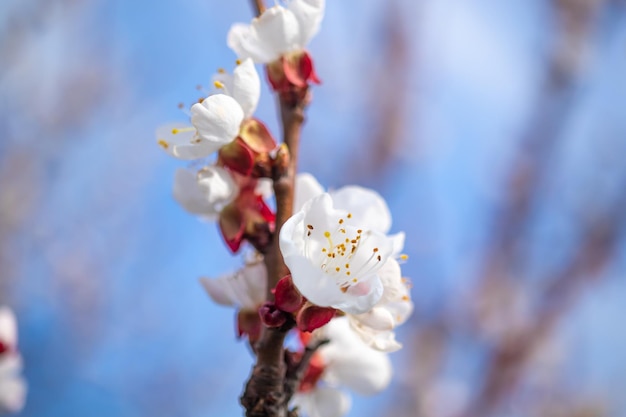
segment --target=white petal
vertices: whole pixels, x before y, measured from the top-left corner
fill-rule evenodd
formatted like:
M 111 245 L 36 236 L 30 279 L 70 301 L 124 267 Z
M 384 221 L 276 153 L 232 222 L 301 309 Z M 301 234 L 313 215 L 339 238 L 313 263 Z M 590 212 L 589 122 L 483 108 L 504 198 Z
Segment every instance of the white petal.
M 183 123 L 171 123 L 157 127 L 156 134 L 157 142 L 161 148 L 165 150 L 170 155 L 176 158 L 186 160 L 191 160 L 204 158 L 216 151 L 215 145 L 198 137 L 196 129 Z
M 0 307 L 0 341 L 6 345 L 14 348 L 17 344 L 17 326 L 15 316 L 12 310 L 7 307 Z
M 303 410 L 308 417 L 342 417 L 351 409 L 351 398 L 339 390 L 327 387 L 320 387 L 310 392 L 296 394 L 293 399 L 293 405 L 297 406 Z
M 323 328 L 324 335 L 329 338 L 330 343 L 322 347 L 319 351 L 327 365 L 326 371 L 323 377 L 328 383 L 347 387 L 362 395 L 372 395 L 386 388 L 391 380 L 392 370 L 390 360 L 386 354 L 372 349 L 365 345 L 358 336 L 351 328 L 346 317 L 332 319 L 329 324 Z
M 0 414 L 9 413 L 16 413 L 22 410 L 24 406 L 26 397 L 26 384 L 23 378 L 16 376 L 6 377 L 0 378 Z
M 200 278 L 201 283 L 209 295 L 217 304 L 229 306 L 236 306 L 243 310 L 255 311 L 264 301 L 266 293 L 267 283 L 267 275 L 263 262 L 258 262 L 253 264 L 247 265 L 233 274 L 223 276 L 217 279 Z
M 197 175 L 195 171 L 179 168 L 176 172 L 174 177 L 173 194 L 174 199 L 186 210 L 191 213 L 204 216 L 208 218 L 215 218 L 219 213 L 209 201 L 204 191 L 199 188 L 198 184 Z
M 358 321 L 365 326 L 366 326 L 375 330 L 388 331 L 394 329 L 394 320 L 391 314 L 385 308 L 375 307 L 369 311 L 365 313 L 353 316 L 354 319 Z
M 239 189 L 234 179 L 229 171 L 217 166 L 206 166 L 198 172 L 198 188 L 203 191 L 212 207 L 214 211 L 220 211 L 226 205 L 233 201 L 238 194 Z
M 251 58 L 257 63 L 269 63 L 277 58 L 275 50 L 261 40 L 256 32 L 252 29 L 251 25 L 238 23 L 231 26 L 227 38 L 227 44 L 237 55 L 241 59 Z
M 273 181 L 268 178 L 258 178 L 254 193 L 261 196 L 265 199 L 270 199 L 274 195 L 273 186 Z
M 315 197 L 324 193 L 324 189 L 315 178 L 314 176 L 308 173 L 300 173 L 296 175 L 294 198 L 294 212 L 301 210 L 306 202 Z
M 352 213 L 354 220 L 366 228 L 377 231 L 381 233 L 387 233 L 391 227 L 391 215 L 388 207 L 384 199 L 376 192 L 372 190 L 357 186 L 346 186 L 330 193 L 335 207 Z
M 269 63 L 279 58 L 282 54 L 302 48 L 299 44 L 300 38 L 300 33 L 298 20 L 292 12 L 280 6 L 274 6 L 266 10 L 260 17 L 253 19 L 248 32 L 238 27 L 233 37 L 233 43 L 248 56 L 252 57 L 256 62 Z
M 324 15 L 325 4 L 325 0 L 292 0 L 288 5 L 288 9 L 293 12 L 297 19 L 299 24 L 300 35 L 299 40 L 299 44 L 303 49 L 317 33 Z
M 390 235 L 390 237 L 393 241 L 393 249 L 392 256 L 395 257 L 399 256 L 403 250 L 405 242 L 405 234 L 404 232 L 400 232 L 393 235 Z
M 209 142 L 214 145 L 215 151 L 233 141 L 237 136 L 244 117 L 243 110 L 237 101 L 231 97 L 223 94 L 216 94 L 206 98 L 203 102 L 194 104 L 191 109 L 191 122 L 197 130 L 200 138 Z
M 261 93 L 261 84 L 259 76 L 252 60 L 248 58 L 235 68 L 233 75 L 233 80 L 231 96 L 239 103 L 243 110 L 245 119 L 251 117 L 256 109 Z

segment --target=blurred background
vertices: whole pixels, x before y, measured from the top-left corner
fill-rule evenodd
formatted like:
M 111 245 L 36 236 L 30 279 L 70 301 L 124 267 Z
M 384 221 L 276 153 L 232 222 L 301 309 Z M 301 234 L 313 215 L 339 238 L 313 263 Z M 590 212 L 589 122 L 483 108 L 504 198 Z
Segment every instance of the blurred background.
M 329 0 L 321 32 L 310 45 L 323 86 L 316 87 L 303 136 L 301 169 L 315 174 L 328 188 L 354 183 L 376 188 L 387 198 L 394 217 L 393 231 L 406 230 L 408 260 L 402 271 L 413 282 L 414 316 L 399 332 L 405 349 L 391 355 L 397 375 L 391 388 L 375 398 L 355 398 L 351 416 L 483 417 L 593 417 L 626 415 L 626 330 L 620 318 L 626 314 L 626 162 L 626 2 L 619 0 L 567 0 L 508 2 L 493 0 L 393 0 L 381 1 Z M 202 95 L 194 87 L 207 82 L 218 67 L 233 68 L 235 57 L 224 41 L 231 23 L 249 21 L 253 11 L 248 1 L 3 0 L 0 4 L 0 303 L 16 309 L 29 389 L 28 402 L 20 416 L 241 416 L 238 398 L 253 360 L 245 344 L 234 339 L 234 311 L 212 305 L 197 281 L 200 276 L 217 277 L 238 267 L 242 259 L 228 255 L 214 224 L 203 223 L 179 208 L 171 197 L 173 172 L 184 163 L 169 158 L 155 143 L 154 129 L 165 122 L 188 120 L 176 105 L 192 103 Z M 278 134 L 275 100 L 265 87 L 257 116 Z

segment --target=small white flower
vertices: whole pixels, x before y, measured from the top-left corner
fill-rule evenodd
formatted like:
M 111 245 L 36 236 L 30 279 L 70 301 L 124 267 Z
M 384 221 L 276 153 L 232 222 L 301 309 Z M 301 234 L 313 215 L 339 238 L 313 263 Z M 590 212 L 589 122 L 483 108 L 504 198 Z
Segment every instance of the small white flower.
M 373 350 L 364 344 L 352 330 L 346 318 L 335 318 L 316 333 L 316 337 L 329 339 L 329 343 L 321 347 L 318 352 L 324 365 L 324 369 L 321 379 L 326 386 L 316 386 L 312 391 L 299 393 L 294 396 L 294 405 L 300 406 L 309 417 L 340 417 L 346 414 L 350 408 L 350 398 L 341 389 L 346 388 L 360 395 L 374 395 L 387 387 L 391 379 L 392 371 L 390 360 L 385 353 Z
M 193 127 L 178 123 L 166 125 L 157 129 L 157 142 L 169 154 L 179 159 L 191 160 L 205 158 L 236 139 L 239 133 L 242 122 L 246 119 L 251 117 L 258 103 L 260 96 L 260 79 L 251 59 L 247 59 L 237 66 L 232 75 L 221 72 L 214 77 L 214 84 L 220 93 L 211 95 L 199 103 L 194 104 L 191 108 L 191 121 Z
M 26 383 L 20 375 L 22 368 L 22 362 L 21 357 L 17 351 L 17 329 L 15 317 L 11 310 L 5 307 L 0 307 L 0 413 L 12 413 L 19 412 L 24 406 L 26 395 Z
M 251 58 L 258 63 L 269 63 L 278 59 L 281 55 L 291 52 L 303 50 L 312 38 L 318 31 L 324 14 L 325 0 L 290 0 L 286 8 L 279 5 L 269 8 L 260 16 L 253 19 L 249 25 L 239 23 L 232 26 L 228 34 L 227 41 L 228 46 L 242 59 Z
M 308 201 L 300 211 L 292 216 L 283 226 L 280 233 L 280 248 L 286 263 L 290 270 L 294 283 L 303 296 L 316 305 L 336 308 L 348 313 L 357 314 L 364 313 L 371 309 L 380 298 L 383 292 L 383 285 L 377 273 L 392 253 L 394 244 L 392 239 L 380 232 L 367 227 L 366 222 L 361 222 L 349 211 L 335 207 L 333 198 L 325 193 Z M 351 200 L 344 195 L 343 201 Z
M 184 209 L 193 214 L 197 214 L 209 220 L 216 220 L 223 208 L 234 200 L 238 194 L 239 189 L 230 173 L 226 170 L 217 166 L 206 166 L 198 172 L 186 169 L 179 168 L 175 173 L 173 190 L 173 195 L 176 200 Z
M 201 278 L 200 281 L 206 291 L 213 301 L 220 305 L 233 306 L 245 311 L 256 311 L 265 301 L 267 285 L 267 273 L 263 262 L 259 259 L 247 264 L 241 269 L 232 274 L 225 275 L 217 279 Z

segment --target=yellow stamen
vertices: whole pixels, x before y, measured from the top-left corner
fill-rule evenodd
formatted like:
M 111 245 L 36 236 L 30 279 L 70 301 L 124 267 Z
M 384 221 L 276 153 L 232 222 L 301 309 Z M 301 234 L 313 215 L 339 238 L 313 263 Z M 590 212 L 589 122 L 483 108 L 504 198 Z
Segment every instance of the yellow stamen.
M 169 148 L 169 143 L 166 141 L 162 139 L 159 139 L 158 142 L 158 146 L 159 144 L 162 148 L 167 149 Z

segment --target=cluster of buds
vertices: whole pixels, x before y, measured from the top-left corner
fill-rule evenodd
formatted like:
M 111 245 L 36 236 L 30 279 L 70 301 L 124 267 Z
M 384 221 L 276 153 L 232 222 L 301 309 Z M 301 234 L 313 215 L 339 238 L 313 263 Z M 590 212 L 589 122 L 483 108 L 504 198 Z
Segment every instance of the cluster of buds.
M 20 375 L 22 371 L 22 360 L 17 348 L 17 327 L 15 317 L 12 311 L 6 307 L 0 307 L 0 414 L 19 412 L 24 406 L 26 394 L 26 383 Z
M 308 104 L 307 92 L 311 84 L 319 84 L 312 59 L 305 47 L 318 30 L 324 13 L 324 0 L 291 0 L 266 10 L 249 24 L 234 24 L 228 34 L 227 43 L 239 57 L 232 75 L 221 69 L 213 78 L 213 92 L 190 107 L 191 126 L 175 123 L 157 129 L 157 143 L 169 154 L 179 159 L 194 161 L 194 170 L 180 168 L 174 178 L 174 197 L 187 211 L 218 224 L 227 247 L 235 254 L 247 243 L 249 249 L 244 266 L 236 272 L 217 279 L 202 278 L 201 282 L 208 294 L 216 303 L 237 308 L 237 336 L 247 338 L 254 353 L 264 334 L 273 330 L 297 333 L 300 349 L 286 350 L 283 356 L 289 369 L 298 369 L 296 389 L 291 389 L 287 401 L 311 417 L 344 415 L 350 407 L 350 399 L 342 390 L 346 388 L 363 395 L 375 394 L 388 385 L 392 373 L 388 354 L 402 347 L 395 337 L 395 328 L 407 320 L 413 309 L 407 280 L 402 277 L 400 264 L 406 257 L 402 254 L 404 233 L 389 234 L 392 217 L 384 199 L 375 191 L 351 185 L 328 193 L 311 174 L 299 174 L 293 179 L 293 215 L 279 224 L 268 202 L 274 197 L 272 184 L 284 178 L 292 162 L 286 143 L 279 146 L 266 126 L 253 116 L 260 97 L 260 79 L 254 64 L 264 64 L 270 86 L 287 107 Z M 268 261 L 285 264 L 271 270 L 288 271 L 281 279 L 269 277 Z

